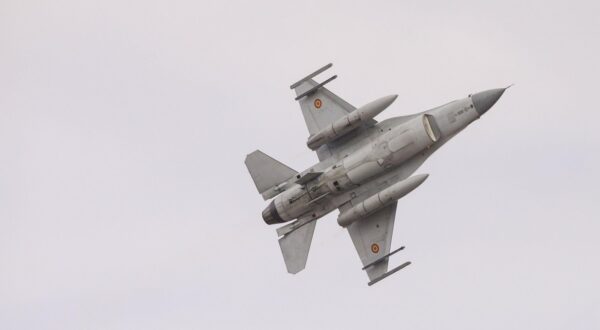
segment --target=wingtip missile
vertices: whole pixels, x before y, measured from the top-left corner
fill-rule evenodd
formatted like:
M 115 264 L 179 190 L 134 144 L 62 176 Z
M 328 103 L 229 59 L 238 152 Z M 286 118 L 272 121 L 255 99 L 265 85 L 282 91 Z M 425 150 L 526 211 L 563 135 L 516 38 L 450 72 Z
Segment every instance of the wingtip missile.
M 410 265 L 411 263 L 412 262 L 408 261 L 386 273 L 385 273 L 382 275 L 369 282 L 368 285 L 371 286 L 376 283 L 384 279 L 398 271 Z

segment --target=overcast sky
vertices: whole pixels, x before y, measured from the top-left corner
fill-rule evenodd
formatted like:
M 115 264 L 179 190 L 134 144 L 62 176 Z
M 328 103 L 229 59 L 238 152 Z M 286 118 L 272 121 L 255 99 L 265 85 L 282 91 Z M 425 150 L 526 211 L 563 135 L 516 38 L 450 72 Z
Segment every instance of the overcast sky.
M 600 329 L 600 165 L 599 144 L 600 8 L 599 1 L 499 1 L 491 3 L 457 1 L 433 3 L 399 1 L 339 2 L 321 1 L 22 1 L 0 0 L 0 329 Z M 431 157 L 416 173 L 430 173 L 428 181 L 399 202 L 393 246 L 408 246 L 391 260 L 393 266 L 409 260 L 414 264 L 371 288 L 347 232 L 336 224 L 337 211 L 319 221 L 305 271 L 287 275 L 273 226 L 266 226 L 260 215 L 266 204 L 257 193 L 243 162 L 246 154 L 258 148 L 300 171 L 316 162 L 316 155 L 306 148 L 307 129 L 288 85 L 330 61 L 339 77 L 327 87 L 357 107 L 392 92 L 400 96 L 378 119 L 423 111 L 471 93 L 516 83 L 489 112 Z

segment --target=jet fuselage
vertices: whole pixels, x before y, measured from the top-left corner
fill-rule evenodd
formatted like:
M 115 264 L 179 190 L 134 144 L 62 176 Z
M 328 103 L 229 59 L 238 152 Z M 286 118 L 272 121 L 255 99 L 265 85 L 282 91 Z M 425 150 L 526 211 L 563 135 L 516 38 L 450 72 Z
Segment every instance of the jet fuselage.
M 412 116 L 394 117 L 376 124 L 367 132 L 364 145 L 349 153 L 333 164 L 323 161 L 302 172 L 299 176 L 316 171 L 322 172 L 316 179 L 304 184 L 288 183 L 288 187 L 271 202 L 263 212 L 263 219 L 269 224 L 286 222 L 306 216 L 319 218 L 337 208 L 360 193 L 370 193 L 369 185 L 376 184 L 379 191 L 398 182 L 391 179 L 381 183 L 376 178 L 389 176 L 406 165 L 411 174 L 438 148 L 482 115 L 498 100 L 505 90 L 505 88 L 485 91 L 470 96 Z M 403 196 L 422 182 L 425 177 L 417 185 L 406 183 L 404 188 L 399 183 L 396 194 L 390 195 L 392 199 L 396 196 Z M 370 198 L 384 206 L 386 201 Z M 341 226 L 345 224 L 341 214 L 339 220 Z

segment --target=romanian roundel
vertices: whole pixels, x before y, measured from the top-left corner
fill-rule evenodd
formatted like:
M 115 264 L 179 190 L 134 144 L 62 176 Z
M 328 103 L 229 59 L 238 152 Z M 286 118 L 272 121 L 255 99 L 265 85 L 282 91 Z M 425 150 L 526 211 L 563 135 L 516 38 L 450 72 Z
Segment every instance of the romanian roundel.
M 379 252 L 380 248 L 378 244 L 374 243 L 371 246 L 371 251 L 375 254 L 377 254 Z
M 322 104 L 322 101 L 318 98 L 314 100 L 314 105 L 316 109 L 317 109 L 321 108 Z

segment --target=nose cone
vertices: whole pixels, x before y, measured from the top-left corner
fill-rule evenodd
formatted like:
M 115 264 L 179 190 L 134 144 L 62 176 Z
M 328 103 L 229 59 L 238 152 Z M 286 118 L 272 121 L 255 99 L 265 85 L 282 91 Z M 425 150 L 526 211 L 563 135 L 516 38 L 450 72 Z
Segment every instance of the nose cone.
M 507 88 L 500 88 L 498 89 L 493 89 L 473 94 L 471 98 L 476 111 L 481 116 L 491 108 L 503 94 Z

